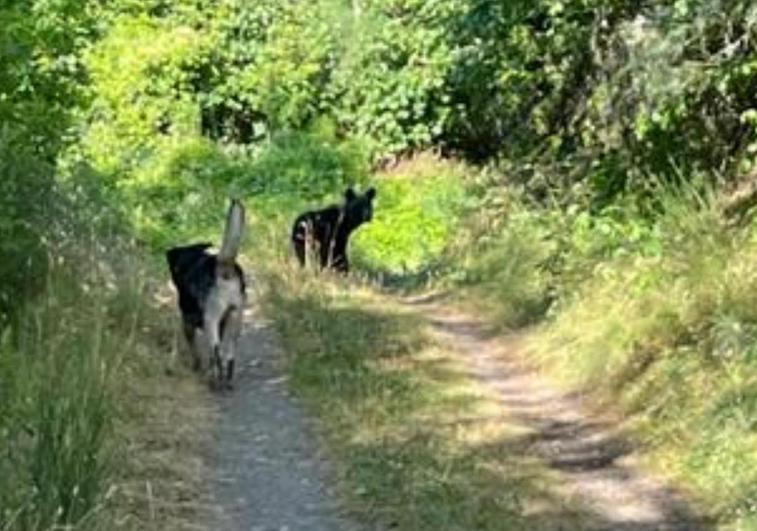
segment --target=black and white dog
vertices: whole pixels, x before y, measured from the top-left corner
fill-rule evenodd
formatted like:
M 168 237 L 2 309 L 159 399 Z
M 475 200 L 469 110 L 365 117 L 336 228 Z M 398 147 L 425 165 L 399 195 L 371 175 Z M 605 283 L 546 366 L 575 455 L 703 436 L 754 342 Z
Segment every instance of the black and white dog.
M 348 188 L 344 195 L 345 200 L 343 205 L 332 205 L 320 210 L 306 212 L 298 216 L 293 225 L 291 238 L 296 256 L 301 266 L 305 266 L 307 251 L 317 251 L 321 268 L 329 267 L 346 274 L 349 270 L 349 264 L 347 254 L 348 240 L 352 232 L 362 224 L 371 221 L 373 216 L 373 200 L 377 194 L 375 188 L 370 188 L 362 195 L 356 193 L 352 188 Z
M 225 387 L 230 388 L 234 370 L 234 358 L 236 345 L 242 326 L 242 316 L 246 299 L 246 285 L 243 271 L 236 260 L 243 234 L 245 222 L 245 211 L 241 202 L 232 200 L 228 213 L 222 245 L 218 254 L 212 254 L 207 251 L 211 244 L 201 243 L 171 248 L 166 254 L 172 280 L 178 292 L 178 299 L 185 335 L 193 352 L 195 370 L 203 367 L 203 356 L 196 339 L 196 331 L 200 329 L 210 345 L 209 364 L 215 370 L 215 381 L 219 389 Z

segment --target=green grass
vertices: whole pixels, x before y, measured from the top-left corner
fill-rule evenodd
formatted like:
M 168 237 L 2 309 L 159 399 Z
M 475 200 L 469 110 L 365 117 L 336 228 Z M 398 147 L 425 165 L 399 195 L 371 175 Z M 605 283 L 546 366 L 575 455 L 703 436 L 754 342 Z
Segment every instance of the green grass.
M 382 277 L 385 283 L 429 276 L 460 222 L 466 200 L 466 179 L 471 170 L 460 164 L 443 161 L 426 154 L 417 156 L 389 171 L 378 174 L 375 179 L 378 194 L 376 199 L 374 220 L 357 231 L 352 244 L 353 261 L 357 267 L 374 275 Z
M 438 283 L 451 291 L 459 303 L 472 308 L 476 312 L 486 315 L 488 320 L 507 328 L 523 326 L 543 318 L 549 304 L 548 277 L 542 268 L 556 248 L 545 236 L 545 228 L 537 215 L 524 209 L 508 214 L 505 226 L 487 226 L 482 235 L 476 235 L 474 227 L 467 226 L 447 249 L 448 270 Z
M 264 307 L 276 324 L 287 353 L 292 386 L 322 423 L 320 431 L 336 463 L 342 494 L 359 518 L 403 530 L 449 530 L 554 529 L 558 522 L 574 522 L 581 512 L 554 498 L 555 478 L 536 462 L 525 460 L 513 450 L 524 436 L 523 429 L 502 420 L 502 408 L 494 392 L 482 386 L 470 373 L 468 363 L 426 329 L 425 319 L 412 308 L 377 294 L 374 286 L 349 282 L 323 274 L 296 270 L 274 261 L 265 275 Z
M 757 245 L 749 232 L 726 230 L 710 200 L 692 193 L 657 195 L 662 214 L 645 220 L 630 206 L 617 205 L 593 216 L 579 210 L 534 207 L 510 193 L 443 228 L 432 252 L 412 244 L 424 236 L 425 224 L 445 224 L 419 206 L 428 195 L 413 196 L 409 191 L 440 186 L 440 198 L 453 197 L 451 204 L 463 204 L 471 198 L 467 189 L 450 187 L 436 162 L 421 161 L 380 176 L 376 222 L 361 229 L 355 240 L 355 277 L 366 277 L 407 287 L 423 285 L 421 271 L 432 269 L 439 275 L 433 282 L 501 328 L 529 326 L 530 359 L 568 387 L 591 391 L 598 403 L 630 418 L 633 435 L 643 442 L 643 456 L 650 469 L 668 476 L 691 496 L 694 503 L 736 530 L 755 525 L 757 435 L 755 430 L 757 313 L 751 300 L 757 289 Z M 255 248 L 262 250 L 261 261 L 275 270 L 266 303 L 280 330 L 290 357 L 294 385 L 325 424 L 325 435 L 343 468 L 346 494 L 360 513 L 379 516 L 403 529 L 429 529 L 449 520 L 451 528 L 495 528 L 495 514 L 522 523 L 521 506 L 491 501 L 492 491 L 512 492 L 513 499 L 533 494 L 534 484 L 518 472 L 487 476 L 480 471 L 512 464 L 505 444 L 492 453 L 472 448 L 458 430 L 430 427 L 427 419 L 448 418 L 452 427 L 490 402 L 464 373 L 464 364 L 425 333 L 417 316 L 377 294 L 376 286 L 345 283 L 326 274 L 290 271 L 291 253 L 284 243 L 292 210 L 279 201 L 260 204 Z M 416 167 L 431 170 L 414 174 Z
M 697 233 L 679 233 L 679 243 L 672 242 L 661 257 L 607 263 L 601 276 L 585 285 L 580 296 L 556 314 L 555 319 L 535 335 L 535 348 L 540 363 L 568 385 L 591 389 L 600 397 L 633 418 L 637 435 L 649 444 L 648 460 L 651 465 L 671 474 L 725 522 L 741 522 L 745 529 L 757 522 L 757 425 L 755 421 L 757 397 L 757 359 L 754 354 L 757 325 L 752 299 L 757 291 L 755 261 L 757 249 L 751 242 L 735 239 L 714 227 L 712 219 L 703 219 Z
M 755 420 L 757 397 L 757 312 L 753 303 L 757 287 L 757 248 L 751 229 L 740 231 L 725 228 L 712 200 L 685 190 L 678 194 L 662 192 L 657 197 L 662 213 L 646 223 L 622 207 L 594 216 L 550 209 L 537 210 L 512 201 L 501 212 L 503 220 L 475 245 L 469 239 L 476 222 L 462 234 L 469 244 L 456 246 L 448 287 L 488 320 L 507 328 L 539 323 L 529 331 L 531 360 L 567 387 L 591 392 L 598 403 L 630 418 L 634 435 L 644 444 L 647 466 L 670 477 L 723 524 L 746 530 L 757 525 L 757 434 Z
M 195 462 L 201 450 L 196 430 L 209 420 L 201 388 L 170 353 L 175 352 L 173 308 L 159 305 L 154 298 L 156 272 L 131 245 L 81 240 L 74 253 L 60 254 L 50 270 L 41 296 L 23 305 L 14 331 L 6 330 L 0 345 L 0 530 L 80 529 L 161 529 L 193 518 L 197 512 L 191 505 L 177 506 L 182 496 L 196 497 L 202 489 Z
M 110 462 L 106 445 L 112 412 L 112 402 L 106 392 L 113 364 L 103 364 L 103 349 L 111 349 L 115 345 L 103 342 L 102 330 L 105 317 L 98 306 L 75 311 L 71 294 L 63 292 L 64 286 L 51 285 L 41 307 L 28 310 L 27 324 L 18 338 L 6 336 L 3 346 L 2 380 L 4 385 L 2 432 L 4 453 L 0 468 L 0 494 L 3 508 L 2 527 L 9 529 L 44 529 L 56 524 L 79 524 L 93 517 L 100 505 Z

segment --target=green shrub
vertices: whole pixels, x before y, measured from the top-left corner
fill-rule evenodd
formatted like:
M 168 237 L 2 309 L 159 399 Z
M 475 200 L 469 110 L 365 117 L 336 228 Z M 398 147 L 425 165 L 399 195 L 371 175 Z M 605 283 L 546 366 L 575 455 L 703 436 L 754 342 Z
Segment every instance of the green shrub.
M 376 184 L 378 193 L 374 206 L 374 218 L 372 222 L 360 228 L 354 239 L 353 250 L 358 266 L 377 273 L 392 276 L 404 276 L 417 274 L 433 266 L 457 229 L 466 199 L 465 180 L 467 170 L 463 166 L 436 160 L 427 156 L 420 156 L 383 176 L 379 175 Z
M 367 158 L 360 144 L 354 141 L 340 142 L 335 139 L 333 130 L 325 121 L 309 132 L 276 134 L 271 142 L 263 147 L 247 174 L 236 182 L 237 187 L 247 195 L 259 194 L 294 197 L 309 200 L 316 200 L 335 193 L 341 194 L 348 185 L 362 185 L 367 181 L 368 169 Z
M 137 234 L 156 248 L 202 238 L 215 242 L 220 236 L 229 196 L 256 201 L 256 210 L 279 211 L 291 217 L 308 203 L 321 202 L 334 195 L 341 198 L 345 186 L 364 183 L 367 173 L 364 154 L 355 143 L 337 143 L 321 133 L 289 133 L 278 136 L 252 153 L 244 150 L 225 150 L 216 143 L 199 137 L 176 139 L 163 145 L 131 172 L 129 178 L 120 182 L 117 189 L 128 206 L 126 210 Z
M 39 285 L 35 286 L 32 279 L 45 275 L 47 262 L 43 240 L 43 234 L 46 226 L 45 212 L 50 206 L 54 185 L 51 165 L 40 160 L 31 153 L 20 148 L 0 131 L 0 258 L 0 331 L 7 325 L 20 297 L 32 295 L 39 291 Z
M 210 44 L 208 35 L 182 24 L 164 24 L 143 15 L 121 16 L 114 20 L 106 35 L 86 54 L 86 64 L 91 77 L 93 98 L 82 124 L 81 148 L 95 168 L 105 174 L 128 178 L 127 171 L 140 166 L 142 162 L 164 146 L 179 142 L 197 133 L 199 129 L 199 110 L 191 90 L 192 82 L 191 69 L 202 62 Z

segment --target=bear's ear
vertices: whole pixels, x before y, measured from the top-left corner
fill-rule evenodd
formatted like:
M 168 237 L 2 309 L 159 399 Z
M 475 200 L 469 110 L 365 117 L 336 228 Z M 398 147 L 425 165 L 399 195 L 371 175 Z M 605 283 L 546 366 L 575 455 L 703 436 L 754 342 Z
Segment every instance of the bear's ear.
M 375 197 L 377 193 L 375 187 L 370 187 L 366 192 L 365 194 L 366 196 L 369 200 L 373 200 Z
M 349 187 L 345 192 L 344 196 L 345 196 L 346 201 L 349 202 L 353 201 L 357 196 L 353 188 Z

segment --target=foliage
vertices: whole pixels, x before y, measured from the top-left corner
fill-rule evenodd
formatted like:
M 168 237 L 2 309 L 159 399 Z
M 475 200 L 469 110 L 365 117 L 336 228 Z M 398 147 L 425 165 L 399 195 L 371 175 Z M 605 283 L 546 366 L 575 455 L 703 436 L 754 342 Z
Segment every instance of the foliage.
M 698 492 L 724 521 L 754 522 L 755 442 L 752 410 L 756 395 L 752 338 L 755 314 L 749 302 L 754 288 L 754 245 L 725 231 L 713 218 L 712 211 L 688 206 L 661 221 L 662 251 L 656 255 L 619 259 L 597 264 L 595 278 L 585 283 L 576 297 L 557 312 L 554 321 L 547 326 L 534 347 L 542 362 L 563 380 L 594 389 L 595 393 L 635 415 L 635 429 L 652 447 L 650 459 L 658 461 Z
M 538 207 L 513 191 L 480 199 L 476 215 L 468 217 L 462 233 L 450 244 L 443 283 L 456 289 L 463 299 L 499 325 L 510 328 L 537 321 L 541 324 L 529 334 L 528 358 L 569 387 L 589 391 L 598 402 L 608 403 L 630 417 L 630 430 L 646 443 L 649 462 L 677 476 L 718 519 L 747 527 L 754 521 L 754 466 L 748 466 L 756 452 L 751 416 L 755 389 L 752 353 L 754 311 L 750 304 L 755 276 L 753 229 L 734 231 L 724 223 L 714 198 L 692 186 L 658 187 L 655 194 L 658 212 L 652 220 L 641 216 L 633 203 L 618 203 L 592 215 L 576 208 Z
M 137 344 L 114 326 L 112 311 L 145 292 L 112 293 L 113 258 L 97 251 L 98 264 L 82 258 L 80 249 L 103 249 L 114 235 L 136 235 L 147 247 L 125 244 L 117 250 L 129 255 L 203 237 L 216 240 L 228 195 L 246 198 L 258 233 L 251 236 L 259 256 L 277 263 L 286 251 L 288 225 L 296 211 L 340 196 L 346 184 L 366 184 L 371 168 L 429 149 L 489 165 L 473 183 L 468 169 L 431 164 L 428 171 L 397 177 L 407 166 L 381 174 L 375 222 L 361 229 L 353 244 L 359 267 L 391 276 L 431 277 L 475 296 L 499 322 L 512 327 L 547 318 L 547 345 L 560 357 L 544 362 L 560 369 L 582 369 L 573 381 L 594 384 L 628 411 L 643 411 L 642 430 L 674 469 L 728 517 L 749 515 L 754 478 L 738 468 L 753 452 L 752 310 L 752 241 L 724 228 L 703 194 L 714 181 L 742 182 L 753 178 L 757 137 L 756 77 L 757 7 L 750 1 L 535 0 L 531 1 L 393 0 L 132 1 L 33 0 L 4 2 L 0 6 L 0 266 L 1 393 L 15 389 L 0 402 L 0 438 L 18 460 L 0 459 L 0 517 L 28 528 L 82 522 L 100 505 L 110 476 L 112 372 L 120 370 L 119 357 Z M 356 386 L 388 381 L 348 354 L 351 337 L 337 330 L 327 371 L 297 360 L 315 390 L 347 374 Z M 323 317 L 314 308 L 338 309 L 339 303 L 324 296 L 305 309 L 283 298 L 275 303 L 309 323 L 302 335 L 318 343 L 323 330 L 334 331 L 338 311 Z M 377 350 L 368 319 L 358 314 L 354 322 L 367 328 L 363 343 Z M 711 390 L 712 401 L 682 394 L 688 387 Z M 701 442 L 677 442 L 701 427 Z M 406 397 L 400 390 L 389 400 L 399 408 Z M 63 382 L 53 391 L 43 384 L 53 377 Z M 394 475 L 400 493 L 406 476 Z M 78 283 L 93 271 L 103 276 Z
M 0 5 L 0 69 L 3 73 L 0 83 L 0 258 L 0 330 L 11 317 L 12 297 L 29 295 L 36 290 L 30 280 L 44 274 L 46 262 L 44 240 L 47 217 L 55 207 L 54 174 L 55 157 L 67 139 L 64 133 L 71 117 L 71 109 L 84 101 L 80 82 L 82 75 L 78 54 L 94 30 L 94 23 L 89 10 L 79 10 L 75 2 L 60 1 L 51 6 L 41 2 L 5 2 Z
M 0 341 L 0 444 L 4 450 L 0 458 L 0 529 L 48 529 L 59 525 L 93 530 L 113 516 L 111 506 L 116 474 L 123 473 L 115 459 L 121 435 L 115 423 L 125 421 L 118 402 L 130 394 L 119 383 L 129 372 L 154 358 L 134 357 L 137 350 L 148 343 L 142 332 L 147 324 L 143 272 L 138 256 L 126 242 L 105 239 L 98 233 L 63 235 L 49 251 L 52 263 L 41 280 L 44 290 L 29 302 L 17 300 L 16 326 L 5 330 Z
M 172 9 L 114 9 L 109 31 L 88 56 L 87 64 L 93 76 L 95 103 L 90 109 L 85 139 L 98 168 L 107 172 L 143 161 L 168 137 L 200 133 L 224 143 L 258 146 L 277 133 L 306 129 L 324 119 L 335 121 L 338 137 L 357 138 L 369 148 L 372 161 L 389 161 L 402 154 L 434 146 L 479 161 L 499 160 L 515 182 L 525 183 L 536 197 L 555 187 L 563 194 L 579 190 L 600 208 L 625 190 L 645 194 L 652 174 L 675 182 L 690 174 L 719 172 L 729 179 L 750 171 L 756 138 L 752 97 L 755 11 L 748 1 L 725 0 L 705 5 L 695 0 L 644 5 L 623 0 L 546 0 L 509 3 L 438 0 L 431 2 L 380 0 L 351 3 L 322 0 L 303 6 L 293 2 L 179 4 Z
M 526 183 L 537 196 L 552 187 L 564 194 L 579 186 L 602 205 L 622 191 L 644 192 L 652 174 L 676 181 L 700 171 L 717 171 L 729 178 L 750 168 L 755 130 L 748 120 L 755 101 L 743 91 L 753 79 L 755 12 L 750 2 L 679 2 L 675 4 L 585 0 L 551 1 L 502 4 L 480 2 L 459 18 L 454 35 L 459 59 L 452 80 L 453 104 L 461 111 L 450 116 L 450 132 L 440 140 L 484 161 L 496 153 L 510 162 L 507 169 L 515 181 Z
M 356 232 L 353 247 L 356 259 L 363 268 L 389 276 L 404 276 L 417 274 L 433 266 L 457 229 L 465 199 L 464 183 L 466 168 L 447 164 L 426 156 L 420 156 L 383 175 L 378 175 L 376 180 L 378 193 L 374 220 Z
M 323 123 L 308 132 L 279 134 L 260 152 L 247 176 L 239 179 L 235 185 L 246 195 L 258 194 L 313 200 L 323 199 L 326 194 L 341 194 L 347 186 L 364 184 L 368 177 L 368 167 L 365 152 L 362 146 L 356 141 L 338 141 L 327 124 Z
M 4 327 L 12 316 L 13 298 L 18 295 L 27 295 L 35 291 L 29 283 L 30 279 L 44 274 L 46 263 L 39 228 L 43 223 L 45 207 L 49 205 L 52 186 L 51 179 L 51 166 L 41 161 L 27 151 L 18 149 L 15 141 L 8 137 L 8 130 L 0 132 L 0 196 L 0 280 L 0 328 Z
M 119 196 L 130 208 L 129 218 L 137 235 L 159 249 L 178 242 L 204 238 L 216 242 L 226 212 L 228 196 L 252 200 L 256 209 L 279 210 L 293 219 L 297 210 L 314 201 L 324 202 L 328 196 L 341 196 L 346 186 L 364 183 L 367 174 L 363 152 L 356 143 L 337 143 L 326 136 L 315 133 L 292 133 L 276 135 L 269 144 L 254 153 L 224 149 L 209 140 L 195 137 L 166 142 L 145 164 L 133 169 L 118 187 Z
M 93 101 L 88 110 L 87 128 L 82 139 L 82 148 L 88 160 L 100 171 L 108 175 L 127 172 L 138 166 L 158 148 L 194 133 L 199 117 L 188 90 L 192 82 L 189 67 L 200 61 L 204 50 L 210 47 L 208 39 L 188 26 L 167 26 L 142 15 L 116 18 L 106 36 L 86 55 L 86 64 L 92 81 Z
M 237 1 L 227 2 L 226 9 L 209 13 L 218 17 L 216 32 L 216 49 L 211 59 L 215 72 L 200 81 L 200 100 L 209 122 L 207 125 L 214 134 L 236 142 L 247 142 L 271 131 L 303 128 L 322 112 L 324 103 L 323 96 L 333 65 L 334 34 L 328 24 L 330 16 L 327 2 L 310 2 L 306 4 L 290 0 L 274 2 L 260 2 L 253 4 Z

